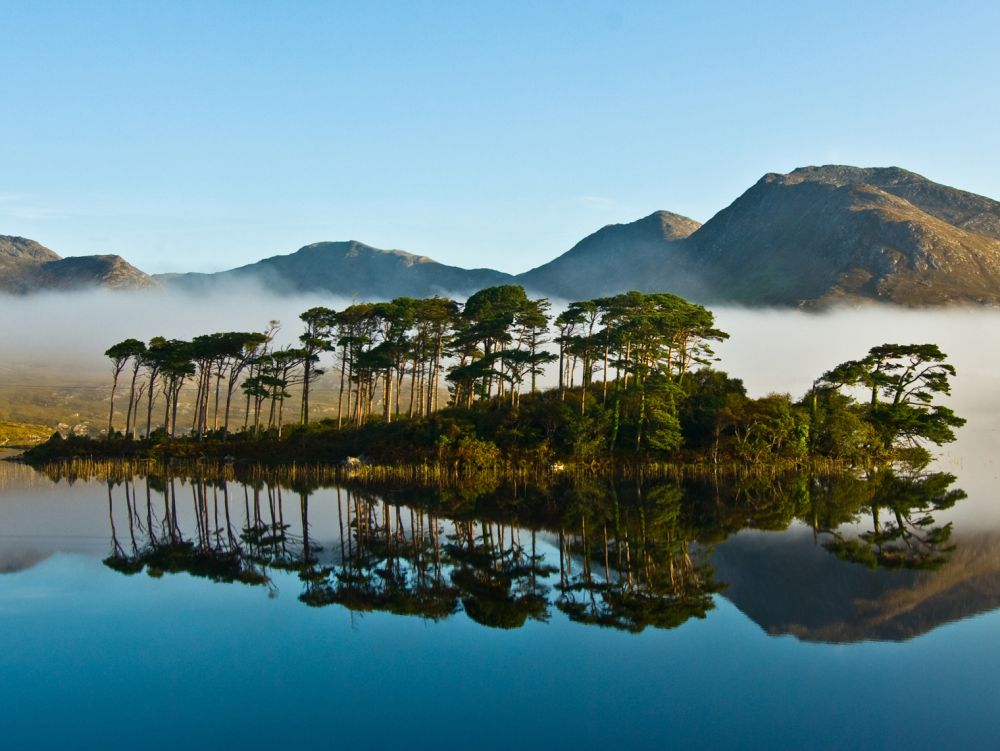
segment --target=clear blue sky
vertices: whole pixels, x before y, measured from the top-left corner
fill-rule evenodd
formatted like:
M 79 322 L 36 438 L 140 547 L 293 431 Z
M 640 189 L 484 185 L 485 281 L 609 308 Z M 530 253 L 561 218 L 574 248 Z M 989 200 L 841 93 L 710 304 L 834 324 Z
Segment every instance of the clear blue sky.
M 9 2 L 0 4 L 0 234 L 28 235 L 64 255 L 119 253 L 147 271 L 224 269 L 322 240 L 354 239 L 431 256 L 444 262 L 520 271 L 548 260 L 603 224 L 633 220 L 662 207 L 705 221 L 765 173 L 824 163 L 903 166 L 945 183 L 1000 199 L 1000 2 L 601 2 L 241 2 Z

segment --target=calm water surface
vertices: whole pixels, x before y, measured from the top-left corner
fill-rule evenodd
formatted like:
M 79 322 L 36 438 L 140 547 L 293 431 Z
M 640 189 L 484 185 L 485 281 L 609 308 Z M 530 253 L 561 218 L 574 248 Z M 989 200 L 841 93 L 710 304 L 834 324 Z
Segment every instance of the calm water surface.
M 543 489 L 483 487 L 457 492 L 382 492 L 281 482 L 250 485 L 165 476 L 64 477 L 5 462 L 0 470 L 0 700 L 5 748 L 208 747 L 465 747 L 621 747 L 846 748 L 997 747 L 1000 662 L 1000 533 L 988 492 L 966 493 L 959 479 L 934 472 L 862 481 L 797 478 L 776 482 L 620 483 L 562 481 Z

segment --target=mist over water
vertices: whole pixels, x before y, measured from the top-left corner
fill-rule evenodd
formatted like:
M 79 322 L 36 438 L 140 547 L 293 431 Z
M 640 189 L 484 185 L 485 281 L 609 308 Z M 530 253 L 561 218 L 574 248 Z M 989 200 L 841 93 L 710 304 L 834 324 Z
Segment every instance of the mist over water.
M 899 308 L 872 306 L 819 313 L 785 310 L 714 309 L 719 327 L 730 334 L 730 339 L 716 346 L 716 367 L 742 379 L 752 397 L 778 391 L 801 397 L 822 373 L 842 361 L 863 356 L 870 347 L 886 342 L 939 344 L 958 370 L 951 404 L 960 414 L 977 416 L 975 422 L 1000 423 L 1000 350 L 992 342 L 992 333 L 1000 330 L 1000 312 L 992 310 L 946 310 L 913 311 Z M 264 330 L 273 319 L 282 325 L 275 342 L 280 346 L 294 342 L 301 331 L 300 312 L 317 305 L 340 309 L 355 301 L 328 295 L 277 296 L 255 285 L 234 285 L 212 295 L 167 291 L 59 293 L 20 297 L 0 296 L 0 319 L 3 323 L 2 369 L 33 367 L 73 374 L 102 374 L 107 368 L 104 349 L 129 336 L 146 341 L 155 336 L 185 339 L 210 332 L 233 330 Z
M 886 342 L 932 342 L 940 345 L 958 369 L 953 404 L 959 410 L 970 408 L 996 416 L 1000 413 L 1000 398 L 992 398 L 1000 383 L 1000 352 L 990 341 L 1000 322 L 1000 311 L 971 309 L 915 311 L 900 308 L 871 306 L 859 309 L 839 309 L 823 313 L 714 307 L 719 327 L 730 334 L 730 339 L 716 346 L 717 367 L 743 379 L 752 396 L 781 391 L 801 396 L 824 371 L 844 360 L 860 357 L 871 347 Z M 294 342 L 301 330 L 300 312 L 317 305 L 340 309 L 357 301 L 331 295 L 276 296 L 259 285 L 233 285 L 211 295 L 164 290 L 127 292 L 100 291 L 44 294 L 21 297 L 0 295 L 3 365 L 66 365 L 84 372 L 105 370 L 104 349 L 129 336 L 147 341 L 154 336 L 183 339 L 206 333 L 230 330 L 264 330 L 272 319 L 281 322 L 277 345 Z M 553 313 L 563 307 L 556 302 Z
M 46 293 L 21 297 L 0 295 L 0 319 L 5 324 L 2 342 L 5 364 L 69 365 L 87 372 L 106 369 L 103 353 L 110 345 L 127 338 L 136 338 L 146 341 L 155 336 L 183 339 L 218 331 L 264 331 L 271 320 L 278 320 L 282 327 L 276 340 L 279 345 L 293 342 L 300 332 L 299 313 L 318 305 L 341 309 L 352 301 L 328 295 L 276 296 L 255 285 L 229 285 L 211 294 L 192 294 L 170 290 L 116 291 L 101 290 L 75 293 Z

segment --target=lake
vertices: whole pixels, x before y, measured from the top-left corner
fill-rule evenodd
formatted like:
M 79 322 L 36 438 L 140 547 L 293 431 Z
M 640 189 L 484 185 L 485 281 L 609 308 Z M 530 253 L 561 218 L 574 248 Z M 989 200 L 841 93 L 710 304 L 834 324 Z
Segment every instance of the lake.
M 967 495 L 956 478 L 933 470 L 863 481 L 852 478 L 647 480 L 612 483 L 593 478 L 560 478 L 542 489 L 496 485 L 439 491 L 325 487 L 277 477 L 273 482 L 177 476 L 87 476 L 89 469 L 46 473 L 5 462 L 0 467 L 0 619 L 5 646 L 0 661 L 7 747 L 271 747 L 293 743 L 322 748 L 361 744 L 373 747 L 528 747 L 699 746 L 746 748 L 994 747 L 1000 742 L 994 688 L 1000 669 L 1000 533 L 986 495 Z

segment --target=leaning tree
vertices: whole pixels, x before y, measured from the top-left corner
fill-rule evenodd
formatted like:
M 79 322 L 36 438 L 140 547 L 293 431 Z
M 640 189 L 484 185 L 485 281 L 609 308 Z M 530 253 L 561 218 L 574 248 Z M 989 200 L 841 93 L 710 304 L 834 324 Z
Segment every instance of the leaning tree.
M 950 380 L 956 373 L 955 367 L 946 362 L 947 356 L 935 344 L 884 344 L 872 348 L 866 357 L 842 363 L 824 374 L 818 382 L 819 387 L 861 390 L 866 396 L 866 403 L 861 411 L 863 418 L 871 424 L 885 449 L 889 451 L 905 447 L 918 447 L 923 441 L 939 445 L 956 440 L 954 430 L 966 423 L 965 419 L 957 416 L 950 408 L 934 402 L 936 398 L 951 394 Z

